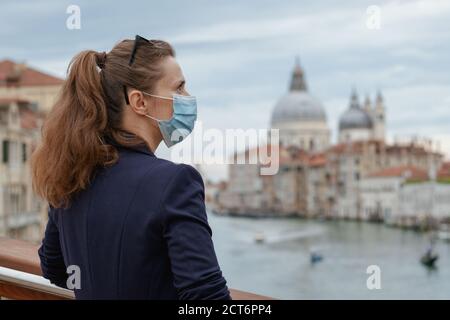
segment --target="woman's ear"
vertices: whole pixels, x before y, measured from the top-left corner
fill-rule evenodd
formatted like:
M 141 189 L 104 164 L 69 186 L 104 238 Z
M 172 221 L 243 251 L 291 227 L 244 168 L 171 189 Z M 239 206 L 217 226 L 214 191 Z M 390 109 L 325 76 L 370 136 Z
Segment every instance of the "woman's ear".
M 141 91 L 133 89 L 134 90 L 129 91 L 128 94 L 130 105 L 134 112 L 138 114 L 143 115 L 147 114 L 147 107 L 145 102 L 145 98 Z

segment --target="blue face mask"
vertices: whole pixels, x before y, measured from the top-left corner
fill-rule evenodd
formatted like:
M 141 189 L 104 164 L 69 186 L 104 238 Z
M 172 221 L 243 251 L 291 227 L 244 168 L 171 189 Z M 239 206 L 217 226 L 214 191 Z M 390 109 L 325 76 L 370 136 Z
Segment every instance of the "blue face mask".
M 173 115 L 171 119 L 167 120 L 163 120 L 157 119 L 149 115 L 145 115 L 149 118 L 156 120 L 166 145 L 170 147 L 183 140 L 192 132 L 197 116 L 197 107 L 196 98 L 193 96 L 188 96 L 173 94 L 173 98 L 164 97 L 143 92 L 144 94 L 155 97 L 169 100 L 173 100 Z

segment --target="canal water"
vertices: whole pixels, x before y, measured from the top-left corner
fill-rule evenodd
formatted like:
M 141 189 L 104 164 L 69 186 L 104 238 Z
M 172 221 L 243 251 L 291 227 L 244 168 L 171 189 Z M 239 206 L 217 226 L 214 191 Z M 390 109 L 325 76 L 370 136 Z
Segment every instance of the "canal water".
M 420 258 L 429 244 L 429 236 L 414 231 L 391 228 L 380 224 L 346 221 L 323 221 L 292 218 L 271 218 L 259 219 L 218 216 L 208 212 L 208 219 L 213 231 L 213 239 L 219 262 L 229 287 L 282 299 L 450 299 L 450 243 L 437 241 L 435 248 L 440 256 L 435 269 L 430 269 L 420 264 Z M 367 268 L 371 265 L 379 266 L 380 273 L 380 289 L 367 289 L 367 279 L 372 275 L 367 273 Z M 311 252 L 316 252 L 323 256 L 323 260 L 312 265 L 310 259 Z M 259 242 L 254 239 L 263 237 L 265 241 Z

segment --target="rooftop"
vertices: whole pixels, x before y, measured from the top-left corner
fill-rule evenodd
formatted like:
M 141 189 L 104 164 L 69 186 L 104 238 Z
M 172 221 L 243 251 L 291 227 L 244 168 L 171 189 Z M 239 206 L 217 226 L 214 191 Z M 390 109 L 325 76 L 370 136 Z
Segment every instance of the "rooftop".
M 404 177 L 410 180 L 422 180 L 424 181 L 428 179 L 428 174 L 426 171 L 413 166 L 406 165 L 402 166 L 397 166 L 384 169 L 375 172 L 368 177 Z
M 62 84 L 64 80 L 62 79 L 43 72 L 30 67 L 23 63 L 17 63 L 11 60 L 2 60 L 0 63 L 0 87 L 7 87 L 14 86 L 18 87 L 39 86 L 47 86 L 58 85 Z

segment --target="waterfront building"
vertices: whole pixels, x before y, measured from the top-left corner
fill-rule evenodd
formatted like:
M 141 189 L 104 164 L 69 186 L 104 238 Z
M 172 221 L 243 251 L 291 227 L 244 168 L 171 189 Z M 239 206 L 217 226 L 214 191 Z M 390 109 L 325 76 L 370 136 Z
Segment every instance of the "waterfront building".
M 63 80 L 59 78 L 40 71 L 31 67 L 24 63 L 17 63 L 11 60 L 2 60 L 0 63 L 0 97 L 19 97 L 28 101 L 34 106 L 36 110 L 46 113 L 50 110 L 54 103 L 63 82 Z
M 0 235 L 34 241 L 39 241 L 46 221 L 46 204 L 34 195 L 31 184 L 30 157 L 40 138 L 41 126 L 46 114 L 52 107 L 63 82 L 63 80 L 30 67 L 23 63 L 16 63 L 10 60 L 2 60 L 0 64 L 0 141 L 1 145 L 0 156 Z
M 37 240 L 41 230 L 41 202 L 34 194 L 32 190 L 30 167 L 30 156 L 37 144 L 40 132 L 40 125 L 44 116 L 35 110 L 35 106 L 26 100 L 15 98 L 0 98 L 0 131 L 1 151 L 0 174 L 0 235 L 30 240 Z
M 386 142 L 386 110 L 382 93 L 378 92 L 373 105 L 368 95 L 361 107 L 355 88 L 351 94 L 349 108 L 340 117 L 338 125 L 338 143 L 330 146 L 325 110 L 322 105 L 308 93 L 303 70 L 297 62 L 292 75 L 289 93 L 280 99 L 274 108 L 271 119 L 271 127 L 280 129 L 279 172 L 272 176 L 261 176 L 258 165 L 231 163 L 229 167 L 229 179 L 226 187 L 219 191 L 217 198 L 223 211 L 228 211 L 237 214 L 259 215 L 269 213 L 277 215 L 318 216 L 326 218 L 338 218 L 362 220 L 390 220 L 399 209 L 400 186 L 404 178 L 400 176 L 384 177 L 385 174 L 409 167 L 414 175 L 407 182 L 432 168 L 440 168 L 443 164 L 443 155 L 429 139 L 414 138 L 402 141 Z M 247 155 L 255 150 L 250 149 L 233 156 Z M 414 216 L 420 214 L 411 207 L 408 213 Z
M 400 166 L 398 167 L 392 167 L 377 171 L 362 179 L 361 184 L 362 218 L 365 220 L 382 220 L 390 224 L 394 224 L 399 216 L 401 216 L 399 209 L 400 205 L 400 196 L 402 188 L 405 184 L 413 182 L 424 181 L 428 179 L 427 171 L 413 166 Z
M 334 205 L 334 216 L 341 218 L 359 219 L 363 219 L 367 218 L 362 207 L 361 190 L 361 180 L 380 170 L 398 167 L 407 166 L 415 167 L 426 172 L 432 167 L 439 168 L 443 160 L 443 155 L 430 147 L 428 144 L 422 144 L 417 141 L 406 144 L 396 144 L 388 145 L 384 142 L 380 140 L 356 140 L 358 141 L 342 143 L 333 146 L 327 150 L 327 173 L 330 177 L 330 182 L 329 186 L 330 196 Z
M 403 226 L 418 226 L 423 225 L 428 220 L 432 220 L 436 222 L 444 221 L 450 219 L 450 186 L 448 178 L 448 162 L 443 164 L 437 173 L 430 172 L 413 166 L 403 166 L 387 168 L 374 173 L 362 181 L 361 193 L 363 206 L 364 218 L 368 220 L 373 219 L 379 219 L 384 221 L 388 224 Z

